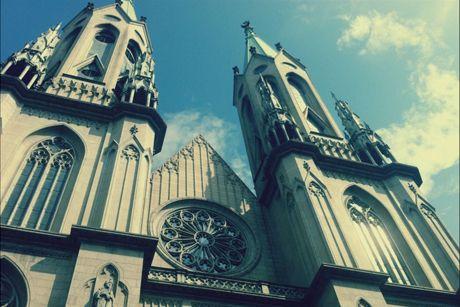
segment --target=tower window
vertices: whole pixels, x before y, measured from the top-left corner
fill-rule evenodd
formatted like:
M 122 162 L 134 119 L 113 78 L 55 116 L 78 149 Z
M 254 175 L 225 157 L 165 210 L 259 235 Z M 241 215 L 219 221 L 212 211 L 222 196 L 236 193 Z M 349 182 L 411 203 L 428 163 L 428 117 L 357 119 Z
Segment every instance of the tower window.
M 103 30 L 99 32 L 98 32 L 96 36 L 95 37 L 97 41 L 108 44 L 114 43 L 115 39 L 114 35 L 109 31 L 107 30 Z
M 299 108 L 302 113 L 305 113 L 308 105 L 308 103 L 304 93 L 299 84 L 298 84 L 294 81 L 292 79 L 288 79 L 292 95 L 293 95 L 294 101 Z
M 134 40 L 130 40 L 128 44 L 127 48 L 125 51 L 125 57 L 122 69 L 121 70 L 121 75 L 125 75 L 132 71 L 141 54 L 140 48 L 138 44 Z
M 91 66 L 88 66 L 81 70 L 81 73 L 86 76 L 89 77 L 93 78 L 94 77 L 100 77 L 101 75 L 100 70 L 99 72 L 95 66 L 94 68 L 91 64 Z
M 314 118 L 310 111 L 307 117 L 307 122 L 310 129 L 310 131 L 312 131 L 318 133 L 322 133 L 324 132 L 324 128 L 323 127 L 319 122 L 318 120 Z
M 45 230 L 49 230 L 74 163 L 75 155 L 72 146 L 60 137 L 55 137 L 43 141 L 36 145 L 30 152 L 26 158 L 16 180 L 15 184 L 9 196 L 5 207 L 1 215 L 1 223 L 25 227 Z
M 390 275 L 389 282 L 398 283 L 412 286 L 414 282 L 405 263 L 387 229 L 383 222 L 370 207 L 357 197 L 353 196 L 349 200 L 347 204 L 348 211 L 360 240 L 370 259 L 375 270 L 386 273 Z

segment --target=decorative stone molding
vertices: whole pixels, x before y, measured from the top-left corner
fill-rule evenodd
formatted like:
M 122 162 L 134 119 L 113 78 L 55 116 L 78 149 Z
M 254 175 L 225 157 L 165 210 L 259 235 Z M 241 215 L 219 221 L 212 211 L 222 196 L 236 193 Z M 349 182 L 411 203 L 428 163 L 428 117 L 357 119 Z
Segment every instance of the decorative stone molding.
M 55 120 L 59 122 L 64 122 L 70 124 L 74 124 L 80 126 L 100 128 L 104 123 L 97 121 L 64 114 L 47 111 L 41 109 L 24 106 L 21 111 L 21 113 L 42 118 Z
M 111 93 L 104 85 L 100 84 L 96 84 L 90 81 L 84 81 L 75 79 L 70 76 L 64 76 L 63 77 L 53 78 L 47 82 L 43 83 L 43 87 L 46 93 L 67 97 L 75 99 L 86 102 L 98 104 L 103 105 L 109 105 L 111 101 Z
M 126 158 L 128 160 L 138 160 L 140 155 L 138 150 L 132 145 L 128 145 L 122 152 L 122 157 Z
M 326 197 L 324 190 L 315 182 L 311 182 L 308 187 L 309 191 L 314 195 L 317 197 Z
M 288 287 L 265 283 L 238 279 L 231 279 L 198 274 L 166 269 L 151 268 L 148 275 L 148 282 L 159 282 L 171 284 L 200 287 L 210 289 L 231 291 L 244 294 L 253 294 L 262 295 L 268 297 L 282 297 L 289 300 L 299 300 L 305 297 L 306 293 L 306 289 L 293 287 Z
M 359 161 L 353 149 L 345 140 L 341 140 L 328 137 L 325 136 L 313 135 L 310 134 L 309 137 L 311 142 L 315 144 L 319 147 L 321 153 L 325 155 L 331 156 L 353 161 Z

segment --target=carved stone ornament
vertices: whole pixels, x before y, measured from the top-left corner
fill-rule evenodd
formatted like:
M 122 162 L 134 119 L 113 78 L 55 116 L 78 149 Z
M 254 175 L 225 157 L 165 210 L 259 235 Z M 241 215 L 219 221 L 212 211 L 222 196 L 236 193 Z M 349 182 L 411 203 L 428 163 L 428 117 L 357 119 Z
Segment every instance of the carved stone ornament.
M 113 285 L 113 281 L 109 279 L 110 280 L 108 280 L 104 282 L 103 287 L 99 288 L 95 293 L 93 299 L 93 307 L 112 307 L 113 305 L 114 300 Z
M 129 132 L 130 130 L 131 135 L 136 135 L 138 132 L 139 131 L 137 126 L 135 125 L 134 125 L 130 128 Z
M 357 197 L 354 196 L 349 199 L 347 207 L 348 207 L 349 213 L 353 221 L 358 223 L 363 222 L 361 223 L 366 223 L 377 226 L 382 226 L 383 224 L 379 217 L 374 213 L 372 209 L 363 202 Z
M 315 182 L 311 182 L 308 188 L 311 193 L 317 197 L 325 197 L 325 194 L 323 189 Z
M 234 270 L 243 263 L 247 248 L 247 245 L 245 237 L 235 224 L 222 215 L 213 211 L 194 208 L 176 210 L 168 215 L 161 229 L 160 238 L 160 243 L 168 255 L 177 263 L 190 270 L 208 273 L 222 273 L 229 272 Z
M 122 152 L 122 156 L 128 160 L 139 160 L 139 152 L 136 147 L 135 147 L 132 145 L 128 145 Z
M 423 204 L 420 207 L 420 209 L 427 217 L 431 218 L 435 218 L 436 216 L 433 210 L 427 206 Z
M 101 122 L 87 119 L 69 115 L 58 113 L 51 112 L 29 107 L 23 107 L 21 111 L 23 113 L 31 116 L 35 116 L 41 118 L 52 119 L 61 122 L 78 125 L 78 126 L 93 127 L 99 128 L 102 124 Z

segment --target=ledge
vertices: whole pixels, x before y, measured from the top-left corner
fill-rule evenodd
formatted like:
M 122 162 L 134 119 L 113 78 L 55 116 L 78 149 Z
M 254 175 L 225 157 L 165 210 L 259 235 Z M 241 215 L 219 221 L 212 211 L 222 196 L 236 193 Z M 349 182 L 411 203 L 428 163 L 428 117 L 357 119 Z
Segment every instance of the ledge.
M 11 89 L 16 95 L 24 99 L 23 103 L 30 106 L 38 106 L 54 113 L 58 107 L 60 113 L 86 118 L 99 121 L 104 121 L 108 122 L 123 116 L 131 116 L 147 120 L 155 132 L 155 143 L 153 144 L 155 153 L 160 152 L 163 144 L 166 130 L 166 124 L 161 117 L 158 112 L 154 109 L 139 105 L 128 103 L 118 103 L 113 105 L 107 106 L 84 102 L 78 100 L 55 95 L 28 89 L 22 81 L 15 77 L 4 75 L 0 75 L 0 82 L 1 88 Z
M 384 284 L 388 279 L 389 275 L 384 273 L 377 272 L 353 268 L 339 266 L 331 264 L 322 264 L 311 283 L 308 293 L 303 301 L 307 305 L 317 301 L 323 293 L 324 290 L 331 280 L 341 280 L 354 281 L 359 283 L 376 285 L 378 287 Z
M 366 178 L 380 180 L 389 178 L 395 175 L 400 175 L 410 177 L 419 187 L 422 183 L 420 173 L 417 167 L 399 163 L 393 163 L 381 166 L 360 162 L 343 159 L 322 154 L 319 149 L 315 144 L 308 142 L 289 141 L 275 148 L 270 154 L 267 159 L 265 167 L 265 177 L 269 179 L 260 197 L 261 204 L 265 204 L 275 190 L 274 176 L 269 176 L 275 171 L 277 166 L 284 156 L 293 153 L 297 153 L 306 155 L 312 157 L 321 169 L 366 177 Z
M 379 288 L 386 300 L 387 299 L 403 300 L 405 299 L 427 303 L 448 304 L 455 305 L 459 300 L 460 294 L 454 292 L 423 287 L 397 284 L 387 282 L 389 274 L 371 271 L 353 268 L 344 267 L 331 264 L 323 264 L 318 271 L 313 280 L 306 296 L 303 301 L 303 305 L 310 305 L 315 303 L 321 296 L 325 288 L 331 280 L 353 281 L 357 283 L 369 285 L 374 285 Z
M 158 238 L 154 237 L 137 234 L 121 232 L 75 225 L 72 226 L 70 234 L 62 234 L 32 229 L 28 229 L 19 227 L 0 224 L 1 242 L 9 242 L 26 245 L 42 247 L 50 249 L 56 249 L 62 251 L 78 252 L 82 241 L 89 242 L 98 242 L 107 245 L 114 245 L 144 251 L 143 272 L 143 276 L 146 276 L 150 267 L 158 242 Z
M 409 286 L 397 284 L 390 284 L 388 283 L 381 286 L 381 290 L 386 298 L 391 297 L 398 299 L 408 299 L 423 302 L 434 302 L 446 304 L 457 305 L 460 300 L 460 289 L 455 292 L 445 290 L 441 290 L 423 287 L 413 286 Z

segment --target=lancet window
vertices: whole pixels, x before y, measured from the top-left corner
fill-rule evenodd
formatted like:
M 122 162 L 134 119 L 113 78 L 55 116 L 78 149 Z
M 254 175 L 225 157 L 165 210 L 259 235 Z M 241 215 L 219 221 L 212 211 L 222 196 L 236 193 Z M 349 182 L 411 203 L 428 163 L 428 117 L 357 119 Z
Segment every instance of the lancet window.
M 113 52 L 115 43 L 118 35 L 118 32 L 110 27 L 106 26 L 101 26 L 99 30 L 96 33 L 86 59 L 83 63 L 85 63 L 78 70 L 79 76 L 97 80 L 97 79 L 101 77 L 107 69 L 109 63 Z
M 375 270 L 389 274 L 389 281 L 393 283 L 398 283 L 408 285 L 413 285 L 414 281 L 404 261 L 386 227 L 382 221 L 372 209 L 360 199 L 356 197 L 351 197 L 346 205 L 354 225 L 356 231 L 370 259 Z
M 305 114 L 308 104 L 307 100 L 303 91 L 297 82 L 289 78 L 288 81 L 294 100 L 297 105 L 302 113 Z
M 133 70 L 135 65 L 138 60 L 141 53 L 139 45 L 133 40 L 130 40 L 128 44 L 127 48 L 125 52 L 125 56 L 123 66 L 121 72 L 122 75 L 127 74 Z
M 251 156 L 255 167 L 257 167 L 264 157 L 264 152 L 261 140 L 257 131 L 256 123 L 249 99 L 245 97 L 243 100 L 242 112 L 244 117 L 244 124 L 246 127 L 247 137 L 249 144 L 253 144 L 252 147 L 252 152 Z
M 75 152 L 71 145 L 64 139 L 60 137 L 54 137 L 43 141 L 34 146 L 26 158 L 18 174 L 7 201 L 1 217 L 2 223 L 7 224 L 43 230 L 49 230 L 65 187 L 69 179 L 70 173 L 75 162 Z

